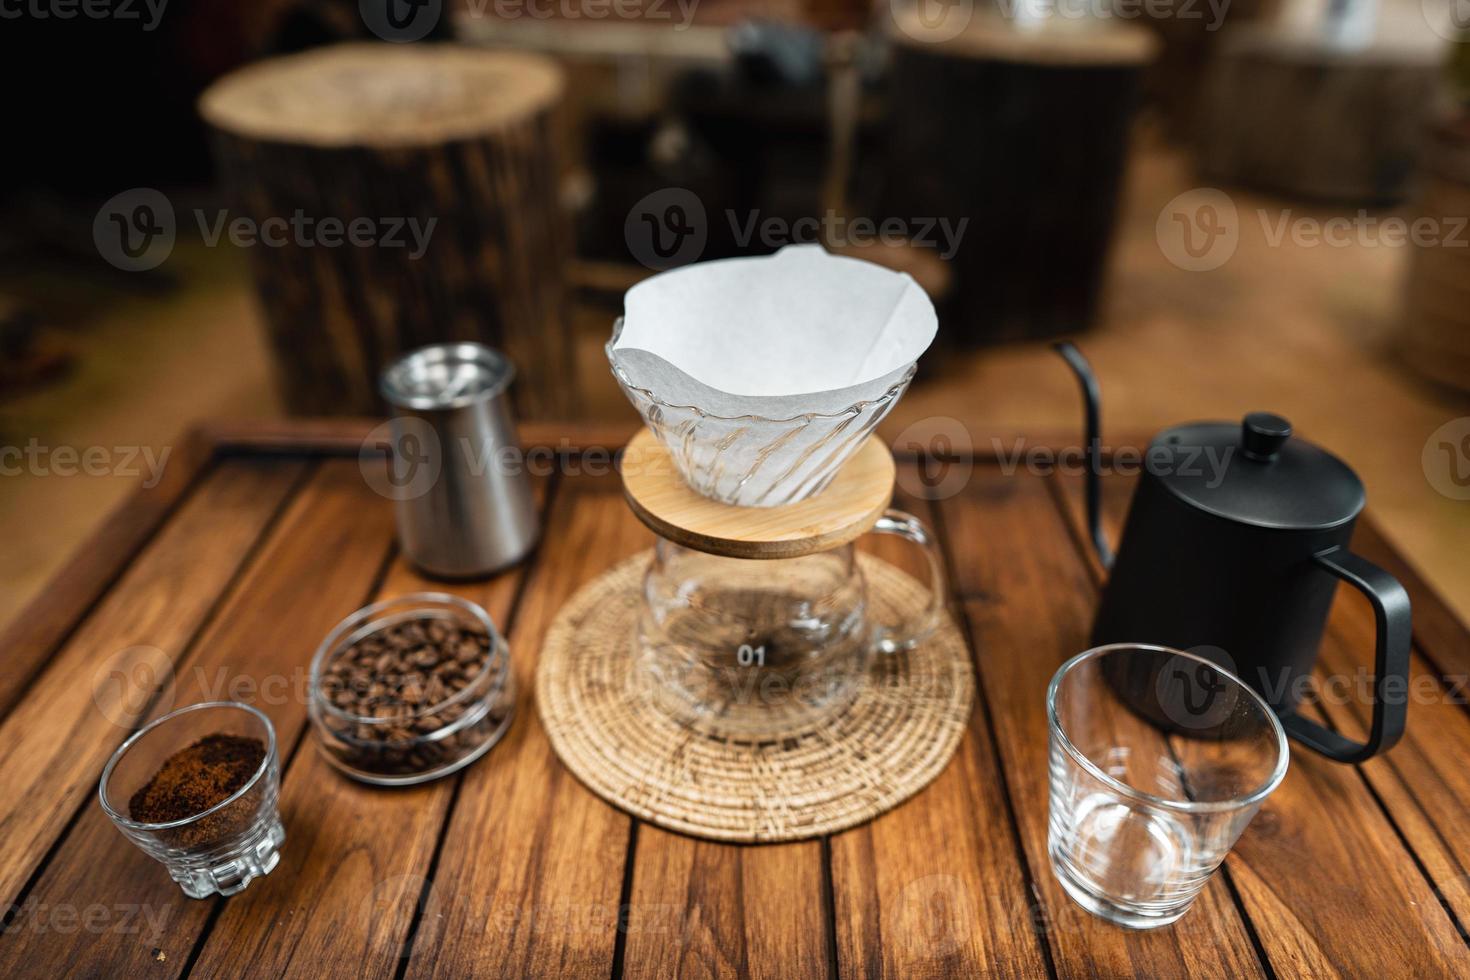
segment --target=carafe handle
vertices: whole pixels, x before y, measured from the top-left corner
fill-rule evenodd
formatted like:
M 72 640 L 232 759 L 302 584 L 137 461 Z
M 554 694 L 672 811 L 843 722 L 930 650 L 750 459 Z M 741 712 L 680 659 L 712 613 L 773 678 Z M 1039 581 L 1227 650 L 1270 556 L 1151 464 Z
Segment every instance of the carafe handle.
M 1409 596 L 1401 584 L 1388 573 L 1366 559 L 1339 547 L 1317 554 L 1314 559 L 1319 566 L 1356 588 L 1367 597 L 1373 608 L 1376 622 L 1374 703 L 1368 740 L 1359 744 L 1295 713 L 1282 717 L 1283 725 L 1289 735 L 1308 747 L 1336 761 L 1348 763 L 1361 762 L 1393 746 L 1402 735 L 1406 719 L 1411 636 L 1411 613 Z
M 921 520 L 903 511 L 890 508 L 881 516 L 872 529 L 872 533 L 889 534 L 903 538 L 918 546 L 927 560 L 930 584 L 930 599 L 925 608 L 911 620 L 892 625 L 877 625 L 874 630 L 875 646 L 883 653 L 894 653 L 912 649 L 934 632 L 941 620 L 946 606 L 947 588 L 943 559 L 933 534 Z

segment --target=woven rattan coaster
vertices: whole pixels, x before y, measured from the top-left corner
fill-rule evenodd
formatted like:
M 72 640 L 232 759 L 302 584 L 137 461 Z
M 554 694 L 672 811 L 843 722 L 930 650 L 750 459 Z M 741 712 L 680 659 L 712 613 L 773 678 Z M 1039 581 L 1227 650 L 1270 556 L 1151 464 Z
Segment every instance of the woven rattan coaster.
M 623 562 L 579 591 L 561 610 L 546 637 L 537 674 L 536 692 L 541 718 L 553 747 L 571 771 L 600 797 L 632 814 L 667 829 L 724 841 L 763 842 L 794 840 L 836 832 L 885 813 L 931 782 L 951 759 L 967 724 L 973 699 L 973 676 L 966 644 L 950 619 L 918 648 L 904 655 L 875 657 L 868 684 L 849 708 L 819 728 L 775 742 L 753 743 L 712 738 L 679 725 L 655 706 L 634 667 L 633 634 L 641 600 L 640 583 L 650 558 L 647 554 Z M 874 615 L 887 622 L 924 606 L 929 594 L 916 580 L 881 560 L 859 555 Z

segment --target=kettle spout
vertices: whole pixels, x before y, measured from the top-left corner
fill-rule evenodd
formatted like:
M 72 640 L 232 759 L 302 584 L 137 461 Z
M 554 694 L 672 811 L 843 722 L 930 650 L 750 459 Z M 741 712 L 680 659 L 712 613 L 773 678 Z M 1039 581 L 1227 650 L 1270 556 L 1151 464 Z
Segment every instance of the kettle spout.
M 1084 401 L 1087 471 L 1085 477 L 1086 509 L 1090 535 L 1099 560 L 1106 570 L 1112 567 L 1114 556 L 1101 527 L 1100 474 L 1100 394 L 1097 380 L 1088 361 L 1072 343 L 1063 341 L 1053 344 L 1054 348 L 1066 361 L 1078 379 Z

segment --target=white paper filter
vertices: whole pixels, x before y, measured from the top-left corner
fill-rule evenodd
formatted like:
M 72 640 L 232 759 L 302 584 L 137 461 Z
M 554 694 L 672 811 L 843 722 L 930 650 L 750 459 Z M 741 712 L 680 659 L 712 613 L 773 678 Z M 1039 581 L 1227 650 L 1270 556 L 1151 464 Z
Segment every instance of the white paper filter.
M 817 245 L 787 247 L 772 256 L 723 260 L 687 266 L 652 277 L 627 291 L 624 316 L 607 347 L 615 376 L 692 487 L 707 496 L 741 506 L 772 506 L 798 501 L 819 492 L 899 398 L 938 328 L 932 302 L 911 277 L 862 260 L 829 255 Z

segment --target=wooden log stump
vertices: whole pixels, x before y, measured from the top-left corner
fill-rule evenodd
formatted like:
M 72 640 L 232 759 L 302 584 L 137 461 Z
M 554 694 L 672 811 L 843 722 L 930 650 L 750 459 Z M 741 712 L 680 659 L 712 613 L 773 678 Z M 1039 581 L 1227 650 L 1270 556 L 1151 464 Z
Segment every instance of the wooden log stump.
M 997 16 L 975 15 L 958 35 L 929 25 L 917 12 L 895 13 L 888 115 L 890 183 L 884 195 L 882 216 L 969 222 L 949 263 L 953 272 L 952 299 L 941 307 L 944 340 L 964 346 L 1074 332 L 1090 324 L 1098 300 L 1127 151 L 1129 127 L 1143 71 L 1158 49 L 1147 29 L 1129 23 L 1089 24 L 1052 19 L 1023 31 Z
M 1423 194 L 1416 210 L 1419 216 L 1430 219 L 1436 236 L 1434 242 L 1415 242 L 1407 283 L 1403 329 L 1403 356 L 1420 374 L 1470 393 L 1470 115 L 1456 119 L 1439 121 L 1433 127 L 1427 155 Z
M 1270 25 L 1250 25 L 1225 35 L 1205 88 L 1199 157 L 1201 170 L 1209 177 L 1310 199 L 1367 204 L 1396 202 L 1408 195 L 1416 170 L 1423 130 L 1434 107 L 1442 51 L 1440 39 L 1348 46 L 1322 35 Z
M 300 414 L 378 414 L 378 374 L 398 353 L 430 343 L 474 339 L 502 349 L 519 369 L 513 395 L 521 417 L 568 417 L 574 414 L 576 389 L 563 279 L 569 241 L 558 202 L 558 171 L 552 117 L 563 93 L 563 76 L 553 62 L 537 56 L 448 46 L 352 43 L 261 62 L 226 76 L 202 94 L 199 110 L 213 131 L 216 156 L 237 217 L 249 218 L 260 238 L 249 250 L 286 403 Z M 346 233 L 329 236 L 326 219 L 337 219 Z

